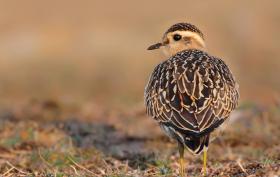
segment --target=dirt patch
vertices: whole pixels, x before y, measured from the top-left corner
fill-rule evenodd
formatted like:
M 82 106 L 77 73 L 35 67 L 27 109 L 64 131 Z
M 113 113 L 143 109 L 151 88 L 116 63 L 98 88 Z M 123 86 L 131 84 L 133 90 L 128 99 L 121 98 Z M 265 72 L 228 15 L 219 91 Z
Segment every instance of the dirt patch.
M 75 116 L 69 116 L 72 112 L 58 104 L 42 104 L 36 103 L 32 106 L 25 105 L 18 109 L 4 110 L 0 111 L 0 175 L 5 176 L 83 176 L 102 176 L 106 177 L 121 176 L 164 176 L 168 177 L 178 176 L 178 154 L 175 143 L 169 140 L 165 135 L 158 133 L 156 123 L 154 130 L 148 130 L 144 133 L 139 131 L 144 130 L 138 126 L 154 126 L 146 124 L 147 121 L 152 121 L 142 114 L 124 113 L 113 115 L 113 120 L 101 121 L 84 121 L 79 115 L 79 110 L 75 110 Z M 262 108 L 256 107 L 243 107 L 237 117 L 233 117 L 233 121 L 223 134 L 214 140 L 210 145 L 208 153 L 208 176 L 212 177 L 223 176 L 237 177 L 250 176 L 280 176 L 280 146 L 279 139 L 280 135 L 279 118 L 280 112 L 278 107 Z M 186 171 L 189 176 L 201 176 L 202 161 L 200 156 L 196 157 L 186 151 L 185 157 Z

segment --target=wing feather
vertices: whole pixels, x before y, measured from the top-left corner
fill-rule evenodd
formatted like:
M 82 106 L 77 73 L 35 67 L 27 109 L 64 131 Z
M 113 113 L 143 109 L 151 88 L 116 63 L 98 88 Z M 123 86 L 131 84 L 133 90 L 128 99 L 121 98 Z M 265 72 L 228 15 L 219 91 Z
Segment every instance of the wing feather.
M 228 118 L 230 113 L 237 105 L 239 96 L 236 83 L 229 69 L 224 62 L 220 59 L 210 56 L 206 53 L 198 50 L 187 50 L 179 53 L 158 65 L 155 69 L 145 89 L 145 102 L 148 114 L 161 123 L 165 123 L 172 127 L 176 130 L 181 131 L 193 132 L 197 137 L 201 133 L 213 129 L 223 122 L 223 120 Z

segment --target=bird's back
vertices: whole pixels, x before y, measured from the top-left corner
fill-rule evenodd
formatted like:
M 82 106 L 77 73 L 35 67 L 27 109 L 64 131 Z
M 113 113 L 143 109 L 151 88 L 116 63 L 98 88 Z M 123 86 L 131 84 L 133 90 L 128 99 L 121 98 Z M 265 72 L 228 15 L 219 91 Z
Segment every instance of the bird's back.
M 222 60 L 209 55 L 205 52 L 193 49 L 180 52 L 167 60 L 161 63 L 155 68 L 145 89 L 145 104 L 147 109 L 147 113 L 160 123 L 161 127 L 172 137 L 184 144 L 194 153 L 200 153 L 202 146 L 207 146 L 210 134 L 214 129 L 218 127 L 229 117 L 230 113 L 237 105 L 239 96 L 236 83 L 229 69 Z

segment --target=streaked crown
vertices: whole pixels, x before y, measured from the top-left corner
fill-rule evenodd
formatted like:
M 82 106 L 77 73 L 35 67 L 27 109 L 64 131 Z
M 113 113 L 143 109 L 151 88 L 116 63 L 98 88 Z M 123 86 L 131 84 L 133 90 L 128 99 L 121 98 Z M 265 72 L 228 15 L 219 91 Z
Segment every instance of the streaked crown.
M 164 36 L 165 36 L 169 33 L 171 32 L 182 31 L 189 31 L 195 33 L 196 33 L 203 39 L 204 39 L 204 35 L 203 34 L 196 26 L 189 23 L 178 23 L 173 25 L 165 32 Z

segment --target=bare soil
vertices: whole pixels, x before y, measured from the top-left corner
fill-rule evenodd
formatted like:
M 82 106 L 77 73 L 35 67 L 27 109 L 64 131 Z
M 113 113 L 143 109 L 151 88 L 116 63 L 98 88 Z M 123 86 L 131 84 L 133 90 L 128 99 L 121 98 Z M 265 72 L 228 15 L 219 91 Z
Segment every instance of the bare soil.
M 34 101 L 23 104 L 19 107 L 1 110 L 0 115 L 1 119 L 0 136 L 0 176 L 108 176 L 178 176 L 178 155 L 175 143 L 166 138 L 152 119 L 146 117 L 142 105 L 129 112 L 119 110 L 115 112 L 104 114 L 109 119 L 94 118 L 90 120 L 82 119 L 81 109 L 71 110 L 53 101 Z M 233 115 L 229 126 L 224 130 L 222 134 L 211 143 L 208 153 L 208 176 L 229 176 L 233 177 L 258 176 L 280 176 L 280 126 L 279 122 L 280 108 L 276 105 L 266 108 L 250 104 L 244 105 Z M 194 156 L 187 152 L 185 156 L 186 166 L 186 172 L 188 176 L 201 176 L 202 161 L 200 156 Z

